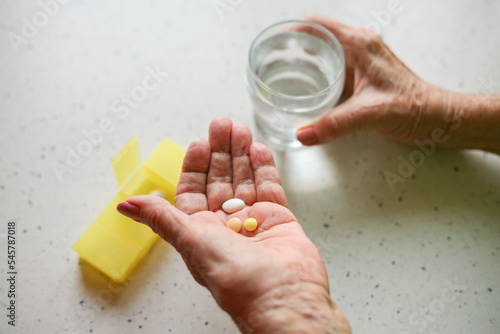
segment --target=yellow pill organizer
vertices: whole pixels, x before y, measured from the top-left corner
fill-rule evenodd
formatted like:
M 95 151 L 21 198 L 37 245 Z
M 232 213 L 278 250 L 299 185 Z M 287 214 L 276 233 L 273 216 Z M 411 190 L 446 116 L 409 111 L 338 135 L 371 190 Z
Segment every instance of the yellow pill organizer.
M 168 139 L 164 139 L 142 165 L 137 142 L 137 137 L 133 137 L 112 161 L 115 174 L 120 190 L 104 210 L 75 244 L 73 248 L 79 255 L 81 259 L 93 265 L 117 283 L 123 282 L 152 246 L 159 237 L 148 226 L 134 221 L 120 214 L 116 209 L 118 204 L 135 195 L 148 194 L 154 191 L 162 191 L 169 202 L 174 204 L 174 196 L 181 172 L 185 151 L 181 146 Z

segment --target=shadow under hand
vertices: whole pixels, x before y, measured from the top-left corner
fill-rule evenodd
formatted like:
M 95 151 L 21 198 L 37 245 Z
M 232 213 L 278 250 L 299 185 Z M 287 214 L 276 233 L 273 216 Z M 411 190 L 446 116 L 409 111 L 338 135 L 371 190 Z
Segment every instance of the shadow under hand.
M 392 221 L 405 214 L 417 215 L 434 211 L 439 207 L 457 207 L 484 213 L 485 209 L 500 218 L 500 177 L 500 157 L 493 154 L 474 151 L 436 150 L 427 156 L 417 148 L 392 142 L 386 139 L 367 133 L 358 133 L 318 147 L 306 147 L 297 151 L 274 152 L 276 161 L 289 202 L 290 209 L 304 222 L 313 213 L 323 215 L 325 224 L 332 220 L 332 216 L 339 216 L 350 221 L 370 217 Z M 489 192 L 488 199 L 478 200 L 479 196 Z

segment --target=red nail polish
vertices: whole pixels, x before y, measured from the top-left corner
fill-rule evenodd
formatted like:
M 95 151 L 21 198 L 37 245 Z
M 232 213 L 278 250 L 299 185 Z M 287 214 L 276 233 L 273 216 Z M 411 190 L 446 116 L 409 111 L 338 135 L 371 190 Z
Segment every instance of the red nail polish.
M 319 143 L 319 140 L 313 126 L 307 126 L 309 127 L 302 128 L 297 131 L 297 138 L 302 144 L 307 145 L 314 145 Z

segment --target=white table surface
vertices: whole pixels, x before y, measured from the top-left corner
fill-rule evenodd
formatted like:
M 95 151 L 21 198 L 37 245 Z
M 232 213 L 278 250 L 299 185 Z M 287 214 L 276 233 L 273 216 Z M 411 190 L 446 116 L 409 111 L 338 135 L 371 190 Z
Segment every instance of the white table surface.
M 219 16 L 211 1 L 124 1 L 98 2 L 65 0 L 46 17 L 38 1 L 3 0 L 0 4 L 0 204 L 0 295 L 1 333 L 237 333 L 229 317 L 218 308 L 208 291 L 195 283 L 175 250 L 164 242 L 158 242 L 133 274 L 126 287 L 113 285 L 105 276 L 80 268 L 78 256 L 71 247 L 118 191 L 110 160 L 133 135 L 137 135 L 144 159 L 164 137 L 169 137 L 186 148 L 192 140 L 207 136 L 208 124 L 213 118 L 224 115 L 254 127 L 243 78 L 247 50 L 253 37 L 264 27 L 280 20 L 302 17 L 311 12 L 319 12 L 353 25 L 366 26 L 377 22 L 374 13 L 388 8 L 390 1 L 226 1 L 234 6 Z M 400 157 L 407 159 L 415 149 L 368 134 L 354 134 L 325 146 L 276 156 L 291 207 L 311 239 L 317 244 L 327 264 L 332 294 L 350 320 L 354 333 L 500 333 L 500 157 L 477 151 L 438 151 L 426 157 L 413 173 L 391 191 L 382 174 L 397 171 Z M 500 92 L 500 2 L 490 0 L 420 1 L 400 0 L 400 11 L 378 25 L 387 44 L 409 67 L 426 80 L 451 90 L 467 92 Z M 102 119 L 110 118 L 115 128 L 82 160 L 58 179 L 52 163 L 65 162 L 68 148 L 74 149 L 86 138 L 81 131 L 96 129 Z M 17 222 L 17 327 L 7 326 L 7 221 Z M 141 85 L 149 67 L 169 75 L 126 115 L 113 112 L 113 102 Z M 26 26 L 35 19 L 40 27 L 33 31 Z

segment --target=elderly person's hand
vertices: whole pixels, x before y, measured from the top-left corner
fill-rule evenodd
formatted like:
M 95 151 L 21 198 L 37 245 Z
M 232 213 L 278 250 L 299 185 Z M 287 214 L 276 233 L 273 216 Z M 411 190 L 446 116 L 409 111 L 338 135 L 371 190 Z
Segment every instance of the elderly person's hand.
M 420 79 L 396 57 L 378 35 L 369 30 L 352 27 L 314 13 L 304 19 L 323 26 L 329 30 L 339 39 L 346 56 L 346 81 L 343 94 L 345 101 L 311 123 L 298 129 L 296 138 L 306 145 L 313 145 L 330 141 L 355 131 L 367 131 L 374 132 L 397 141 L 422 147 L 430 152 L 434 147 L 457 148 L 478 148 L 488 150 L 500 150 L 500 95 L 488 94 L 479 94 L 469 95 L 446 91 Z
M 324 263 L 316 247 L 307 237 L 294 215 L 287 207 L 287 200 L 271 152 L 263 144 L 253 143 L 249 129 L 243 124 L 232 124 L 228 118 L 218 118 L 210 124 L 209 141 L 199 140 L 192 143 L 187 151 L 175 199 L 176 208 L 161 198 L 146 195 L 132 197 L 118 206 L 118 210 L 125 215 L 149 226 L 164 239 L 173 245 L 181 255 L 197 282 L 208 288 L 221 308 L 228 312 L 243 333 L 350 333 L 350 327 L 342 312 L 329 296 L 329 284 Z M 258 228 L 251 232 L 243 229 L 238 233 L 225 226 L 230 217 L 237 217 L 243 221 L 251 216 L 258 221 Z M 245 208 L 233 214 L 226 214 L 222 209 L 222 204 L 230 198 L 241 198 L 246 204 Z

